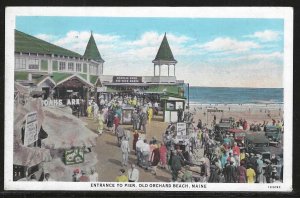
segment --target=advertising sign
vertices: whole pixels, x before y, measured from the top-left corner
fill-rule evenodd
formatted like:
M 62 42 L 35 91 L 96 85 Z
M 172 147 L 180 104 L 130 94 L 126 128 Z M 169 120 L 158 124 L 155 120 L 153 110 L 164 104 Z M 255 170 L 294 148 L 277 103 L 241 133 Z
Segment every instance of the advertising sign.
M 97 87 L 97 92 L 106 92 L 107 88 L 108 87 Z
M 38 136 L 37 119 L 37 112 L 30 112 L 32 113 L 28 113 L 26 119 L 25 130 L 24 141 L 24 145 L 27 146 L 33 143 L 38 140 Z
M 183 139 L 186 135 L 186 123 L 182 122 L 178 123 L 177 124 L 177 135 L 178 139 Z
M 122 109 L 122 124 L 123 124 L 127 125 L 132 124 L 132 115 L 133 109 Z
M 65 158 L 65 164 L 68 165 L 83 163 L 84 161 L 84 153 L 83 149 L 79 148 L 74 148 L 76 149 L 67 150 L 66 149 L 64 154 Z
M 142 81 L 142 77 L 134 76 L 113 76 L 113 82 L 116 83 L 141 83 Z

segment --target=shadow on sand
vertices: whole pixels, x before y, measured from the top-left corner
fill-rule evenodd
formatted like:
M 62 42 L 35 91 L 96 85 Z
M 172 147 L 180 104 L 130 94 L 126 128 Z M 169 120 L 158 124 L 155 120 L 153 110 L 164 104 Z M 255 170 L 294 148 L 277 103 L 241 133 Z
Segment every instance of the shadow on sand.
M 108 159 L 109 162 L 112 163 L 121 167 L 122 165 L 121 161 L 114 159 Z
M 117 142 L 115 142 L 105 141 L 106 144 L 118 147 L 118 146 Z

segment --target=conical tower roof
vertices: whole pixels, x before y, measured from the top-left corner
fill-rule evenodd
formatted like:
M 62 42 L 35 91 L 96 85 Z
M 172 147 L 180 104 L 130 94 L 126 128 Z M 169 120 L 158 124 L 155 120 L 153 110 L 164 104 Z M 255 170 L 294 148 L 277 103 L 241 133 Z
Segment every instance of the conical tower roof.
M 104 61 L 101 56 L 96 44 L 95 40 L 92 33 L 91 34 L 91 35 L 86 48 L 84 55 L 84 57 L 90 59 L 100 62 L 104 62 Z
M 152 62 L 162 61 L 167 62 L 173 62 L 177 63 L 177 62 L 174 58 L 173 54 L 169 45 L 166 35 L 166 32 L 165 34 L 162 41 L 156 56 L 154 60 Z

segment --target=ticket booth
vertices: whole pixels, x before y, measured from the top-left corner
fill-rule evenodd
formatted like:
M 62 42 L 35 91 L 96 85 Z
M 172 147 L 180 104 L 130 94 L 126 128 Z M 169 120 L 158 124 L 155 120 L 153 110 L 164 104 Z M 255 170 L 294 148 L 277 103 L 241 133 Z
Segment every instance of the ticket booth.
M 178 122 L 178 118 L 177 114 L 179 109 L 181 108 L 184 113 L 185 107 L 185 100 L 184 98 L 172 97 L 167 97 L 161 99 L 164 104 L 163 107 L 164 107 L 163 112 L 164 123 L 165 122 Z

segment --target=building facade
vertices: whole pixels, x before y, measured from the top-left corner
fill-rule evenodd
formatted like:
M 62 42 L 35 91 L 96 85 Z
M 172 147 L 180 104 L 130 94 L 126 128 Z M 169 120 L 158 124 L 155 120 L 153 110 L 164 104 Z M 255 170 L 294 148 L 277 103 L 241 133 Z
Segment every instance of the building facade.
M 92 33 L 86 47 L 85 51 L 83 55 L 77 53 L 50 43 L 37 38 L 17 30 L 15 30 L 15 82 L 28 87 L 31 89 L 31 94 L 43 94 L 44 100 L 49 97 L 58 98 L 67 98 L 71 95 L 81 98 L 88 98 L 91 96 L 99 97 L 100 94 L 136 93 L 164 95 L 169 94 L 173 96 L 178 96 L 183 97 L 183 87 L 184 81 L 176 80 L 175 70 L 175 66 L 177 62 L 174 57 L 165 34 L 159 49 L 155 58 L 152 62 L 154 63 L 154 76 L 120 76 L 104 75 L 103 72 L 104 61 L 101 56 Z M 167 75 L 163 75 L 162 70 L 167 69 Z

